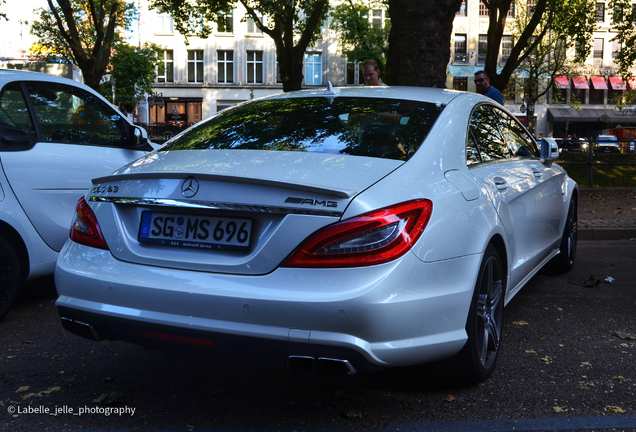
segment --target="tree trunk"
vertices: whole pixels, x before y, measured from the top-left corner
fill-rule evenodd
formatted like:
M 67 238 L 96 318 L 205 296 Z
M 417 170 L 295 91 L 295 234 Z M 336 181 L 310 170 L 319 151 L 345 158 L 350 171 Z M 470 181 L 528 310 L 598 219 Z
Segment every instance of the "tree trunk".
M 388 11 L 391 18 L 391 28 L 389 38 L 389 48 L 387 59 L 386 83 L 392 85 L 430 86 L 436 81 L 446 81 L 446 73 L 451 51 L 450 45 L 453 22 L 456 12 L 460 9 L 461 0 L 388 0 Z

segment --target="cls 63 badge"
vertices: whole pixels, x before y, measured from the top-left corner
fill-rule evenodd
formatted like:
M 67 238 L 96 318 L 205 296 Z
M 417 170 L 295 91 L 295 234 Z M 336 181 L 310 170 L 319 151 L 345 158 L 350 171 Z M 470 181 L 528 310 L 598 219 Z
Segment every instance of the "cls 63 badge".
M 117 193 L 119 188 L 117 187 L 119 186 L 107 185 L 109 186 L 103 185 L 97 185 L 92 187 L 92 193 L 100 194 L 105 193 Z

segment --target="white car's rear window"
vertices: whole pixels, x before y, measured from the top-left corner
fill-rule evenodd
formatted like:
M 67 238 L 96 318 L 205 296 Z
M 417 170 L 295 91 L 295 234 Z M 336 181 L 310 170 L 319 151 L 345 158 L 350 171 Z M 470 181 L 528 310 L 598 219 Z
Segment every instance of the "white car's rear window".
M 226 110 L 211 118 L 198 124 L 171 140 L 160 150 L 219 149 L 246 149 L 313 152 L 365 156 L 403 160 L 407 160 L 417 151 L 443 108 L 432 103 L 405 100 L 346 97 L 329 98 L 325 97 L 270 99 L 243 104 Z

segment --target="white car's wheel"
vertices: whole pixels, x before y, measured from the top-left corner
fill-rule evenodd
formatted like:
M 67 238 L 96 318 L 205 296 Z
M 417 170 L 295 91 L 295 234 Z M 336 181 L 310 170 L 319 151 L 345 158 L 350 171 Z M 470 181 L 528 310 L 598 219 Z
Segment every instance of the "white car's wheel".
M 16 297 L 21 284 L 19 262 L 13 248 L 4 239 L 0 238 L 0 320 L 7 314 Z
M 577 244 L 578 221 L 577 210 L 578 210 L 576 198 L 573 197 L 570 202 L 568 213 L 560 245 L 560 253 L 551 260 L 546 266 L 548 273 L 555 274 L 565 273 L 571 270 L 575 260 Z
M 480 382 L 486 380 L 494 371 L 501 344 L 503 323 L 504 296 L 506 285 L 505 272 L 498 251 L 490 244 L 486 250 L 480 268 L 466 326 L 468 341 L 458 356 L 461 370 L 460 374 L 471 382 Z

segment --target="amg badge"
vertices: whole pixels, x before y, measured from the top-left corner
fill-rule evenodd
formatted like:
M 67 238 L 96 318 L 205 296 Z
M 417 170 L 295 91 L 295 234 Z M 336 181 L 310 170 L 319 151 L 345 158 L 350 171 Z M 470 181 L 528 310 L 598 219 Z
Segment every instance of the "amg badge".
M 337 208 L 337 201 L 317 200 L 308 198 L 294 197 L 288 197 L 285 201 L 285 203 L 289 203 L 307 205 L 317 206 L 330 207 Z

